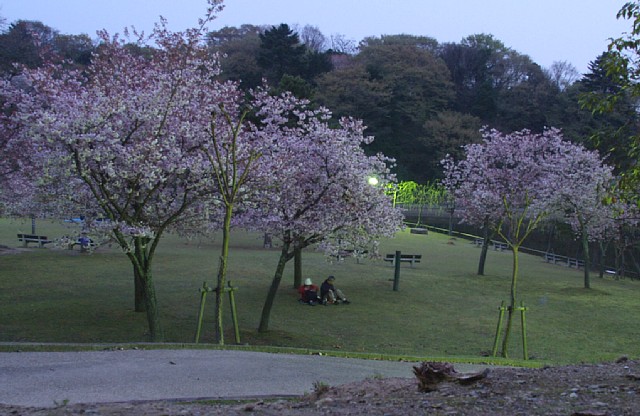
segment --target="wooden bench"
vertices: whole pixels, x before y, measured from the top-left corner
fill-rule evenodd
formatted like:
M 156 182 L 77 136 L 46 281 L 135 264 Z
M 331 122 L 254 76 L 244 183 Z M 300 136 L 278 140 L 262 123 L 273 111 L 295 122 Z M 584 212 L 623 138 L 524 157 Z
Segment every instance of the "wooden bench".
M 401 254 L 400 257 L 400 262 L 408 262 L 412 265 L 410 266 L 413 267 L 414 263 L 420 263 L 422 255 L 413 255 Z M 395 266 L 395 254 L 387 254 L 383 260 L 386 261 L 391 262 L 393 266 L 394 264 Z
M 508 249 L 508 244 L 504 242 L 493 240 L 491 240 L 490 243 L 493 247 L 495 251 L 503 251 L 507 249 Z M 482 238 L 475 238 L 471 243 L 478 247 L 482 247 L 484 243 L 484 239 Z
M 47 236 L 43 236 L 26 234 L 17 234 L 18 240 L 18 241 L 23 242 L 23 247 L 27 247 L 29 243 L 38 243 L 40 248 L 44 247 L 44 245 L 52 242 L 52 240 L 49 240 Z
M 507 249 L 508 249 L 508 247 L 507 243 L 493 240 L 491 242 L 493 245 L 495 251 L 503 251 Z

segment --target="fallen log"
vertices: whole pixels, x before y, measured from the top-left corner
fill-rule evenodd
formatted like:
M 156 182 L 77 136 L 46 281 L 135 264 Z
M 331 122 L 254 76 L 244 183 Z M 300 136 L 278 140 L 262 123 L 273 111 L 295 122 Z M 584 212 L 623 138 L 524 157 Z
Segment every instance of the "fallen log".
M 450 363 L 432 362 L 424 362 L 419 366 L 414 366 L 413 371 L 419 382 L 419 391 L 426 392 L 436 391 L 438 383 L 445 382 L 456 382 L 462 385 L 466 385 L 471 384 L 487 377 L 490 371 L 488 368 L 478 373 L 458 373 Z

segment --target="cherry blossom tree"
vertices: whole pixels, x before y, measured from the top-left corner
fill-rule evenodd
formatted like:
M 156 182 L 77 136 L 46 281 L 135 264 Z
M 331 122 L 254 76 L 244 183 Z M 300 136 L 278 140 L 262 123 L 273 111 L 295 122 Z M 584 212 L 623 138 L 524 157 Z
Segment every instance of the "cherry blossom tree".
M 220 71 L 216 57 L 209 55 L 201 42 L 205 23 L 211 20 L 220 7 L 220 1 L 211 0 L 206 18 L 202 20 L 200 28 L 174 34 L 166 29 L 166 22 L 162 21 L 148 38 L 135 33 L 124 38 L 100 32 L 100 46 L 86 71 L 69 70 L 61 65 L 47 64 L 36 70 L 23 70 L 29 88 L 7 90 L 17 108 L 13 115 L 15 123 L 25 126 L 21 131 L 22 145 L 29 148 L 40 174 L 36 179 L 40 194 L 50 196 L 37 201 L 49 214 L 61 217 L 80 210 L 89 226 L 99 224 L 113 235 L 133 265 L 136 293 L 136 311 L 146 310 L 150 339 L 162 340 L 162 335 L 151 265 L 160 239 L 168 230 L 195 230 L 211 226 L 213 221 L 205 221 L 204 205 L 216 197 L 216 177 L 212 176 L 207 158 L 200 149 L 209 142 L 208 128 L 211 121 L 211 110 L 224 105 L 232 108 L 241 97 L 235 85 L 218 83 L 213 77 Z M 136 53 L 127 44 L 153 45 L 147 57 Z M 99 217 L 109 221 L 92 222 Z
M 264 129 L 252 123 L 246 121 L 248 110 L 235 105 L 233 109 L 229 109 L 221 104 L 217 110 L 212 111 L 212 120 L 209 127 L 209 141 L 201 147 L 201 151 L 206 157 L 210 171 L 215 179 L 216 189 L 219 195 L 223 213 L 222 226 L 223 236 L 217 276 L 215 320 L 216 324 L 216 340 L 219 345 L 224 345 L 223 318 L 222 310 L 224 289 L 226 285 L 227 265 L 229 250 L 232 220 L 234 216 L 234 212 L 244 204 L 251 200 L 251 195 L 257 190 L 260 178 L 263 174 L 258 163 L 264 151 L 263 147 L 265 143 L 271 143 L 271 137 L 264 135 Z M 259 91 L 254 98 L 252 106 L 259 106 L 259 98 L 265 96 L 264 91 Z
M 385 194 L 386 186 L 395 179 L 389 172 L 390 160 L 381 155 L 366 156 L 360 146 L 373 140 L 363 135 L 364 127 L 360 121 L 344 117 L 336 128 L 329 125 L 330 113 L 325 109 L 311 110 L 306 101 L 297 99 L 289 93 L 279 97 L 265 97 L 263 108 L 257 114 L 269 114 L 270 126 L 264 132 L 275 137 L 270 152 L 260 160 L 264 173 L 264 187 L 255 206 L 244 214 L 243 222 L 269 233 L 282 241 L 281 253 L 262 312 L 259 331 L 268 330 L 271 309 L 287 262 L 292 259 L 297 251 L 316 244 L 328 253 L 336 253 L 341 247 L 341 242 L 348 241 L 358 247 L 370 244 L 382 236 L 392 236 L 402 225 L 402 213 L 393 207 L 391 198 Z M 367 179 L 374 174 L 379 182 L 377 186 L 370 186 Z
M 603 239 L 608 231 L 615 228 L 616 219 L 622 215 L 622 206 L 609 200 L 614 188 L 615 182 L 613 175 L 613 168 L 603 163 L 602 159 L 596 151 L 590 151 L 578 144 L 565 143 L 564 150 L 565 175 L 561 184 L 556 190 L 557 206 L 566 222 L 570 225 L 574 233 L 581 241 L 583 250 L 584 270 L 584 288 L 590 288 L 590 259 L 589 242 Z
M 456 198 L 456 205 L 464 222 L 481 226 L 488 226 L 508 244 L 513 254 L 513 261 L 510 300 L 502 347 L 502 355 L 506 357 L 516 304 L 519 263 L 519 249 L 527 237 L 556 207 L 558 189 L 571 186 L 568 178 L 573 171 L 567 161 L 568 154 L 573 150 L 570 143 L 563 141 L 558 129 L 549 129 L 541 134 L 534 134 L 527 130 L 506 134 L 493 130 L 483 130 L 483 143 L 466 145 L 466 159 L 456 162 L 449 158 L 443 161 L 445 173 L 444 184 Z
M 20 171 L 21 166 L 21 157 L 19 157 L 20 152 L 18 150 L 19 144 L 16 140 L 19 128 L 15 120 L 11 117 L 14 111 L 10 103 L 5 103 L 5 107 L 0 114 L 0 151 L 3 157 L 0 160 L 0 183 L 7 182 L 11 176 Z M 5 81 L 4 85 L 7 85 L 8 81 Z
M 4 101 L 3 106 L 0 112 L 0 215 L 6 214 L 16 210 L 14 205 L 23 198 L 19 194 L 30 194 L 30 181 L 24 181 L 24 176 L 21 172 L 29 169 L 31 165 L 28 161 L 29 153 L 24 151 L 19 139 L 20 135 L 21 125 L 13 116 L 16 109 L 14 105 L 8 101 Z M 12 83 L 8 80 L 2 80 L 0 83 L 0 89 L 5 92 Z

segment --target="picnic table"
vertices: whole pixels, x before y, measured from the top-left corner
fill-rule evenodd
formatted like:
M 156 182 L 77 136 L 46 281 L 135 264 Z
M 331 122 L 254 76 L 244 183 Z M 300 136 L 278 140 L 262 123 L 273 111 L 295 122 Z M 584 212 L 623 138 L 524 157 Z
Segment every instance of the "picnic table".
M 37 243 L 41 249 L 44 245 L 52 242 L 52 240 L 49 240 L 47 236 L 43 236 L 30 234 L 17 234 L 18 241 L 23 242 L 23 247 L 28 247 L 28 243 Z

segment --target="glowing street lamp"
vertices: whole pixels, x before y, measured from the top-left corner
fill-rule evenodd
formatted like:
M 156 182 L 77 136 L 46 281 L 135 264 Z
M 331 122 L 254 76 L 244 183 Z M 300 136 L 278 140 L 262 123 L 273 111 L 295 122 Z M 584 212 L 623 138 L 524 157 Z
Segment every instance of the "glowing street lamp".
M 395 208 L 396 204 L 397 190 L 397 188 L 391 184 L 386 185 L 391 191 L 393 194 L 393 207 Z M 369 176 L 368 179 L 368 184 L 372 186 L 376 186 L 380 183 L 379 182 L 378 178 L 374 176 Z M 388 195 L 389 191 L 385 191 Z

